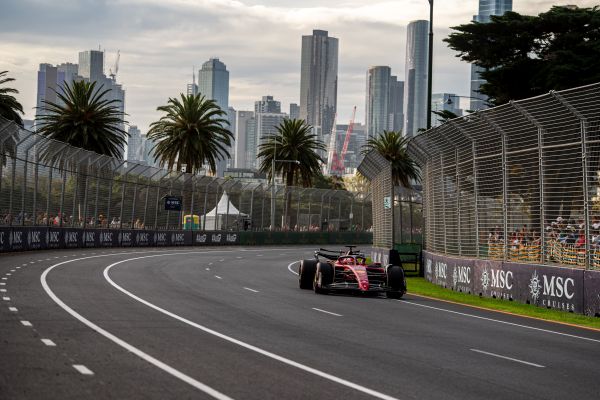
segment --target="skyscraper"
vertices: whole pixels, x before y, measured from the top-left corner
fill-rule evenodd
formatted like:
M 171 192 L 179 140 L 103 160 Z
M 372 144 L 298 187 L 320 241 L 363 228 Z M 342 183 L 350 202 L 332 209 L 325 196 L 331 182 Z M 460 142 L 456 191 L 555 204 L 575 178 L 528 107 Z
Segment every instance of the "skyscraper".
M 36 107 L 36 117 L 47 114 L 42 108 L 46 104 L 43 102 L 56 102 L 57 100 L 56 92 L 58 88 L 57 78 L 58 80 L 58 69 L 50 64 L 42 63 L 39 67 L 38 74 Z
M 235 168 L 251 168 L 251 164 L 248 159 L 249 147 L 247 146 L 255 146 L 255 135 L 253 131 L 254 127 L 254 111 L 237 111 L 235 138 Z
M 198 74 L 198 87 L 199 93 L 209 99 L 213 99 L 221 109 L 227 113 L 229 108 L 228 100 L 229 96 L 229 73 L 226 68 L 226 65 L 217 58 L 211 58 L 203 64 Z M 217 160 L 217 177 L 223 177 L 228 161 L 229 160 Z M 229 119 L 229 115 L 224 119 Z
M 337 109 L 338 56 L 338 38 L 329 37 L 327 31 L 319 30 L 314 30 L 312 35 L 302 37 L 301 72 L 300 105 L 300 117 L 313 127 L 322 140 L 322 134 L 329 134 L 332 129 Z
M 100 81 L 104 78 L 107 78 L 104 75 L 104 52 L 97 50 L 90 50 L 79 52 L 79 73 L 82 77 L 87 79 L 91 82 Z
M 388 110 L 388 124 L 387 129 L 391 131 L 400 131 L 403 129 L 404 117 L 404 81 L 398 81 L 397 76 L 390 76 L 390 90 Z
M 406 73 L 404 92 L 405 119 L 403 133 L 404 136 L 414 136 L 420 128 L 426 128 L 427 122 L 427 100 L 428 66 L 428 31 L 429 23 L 425 20 L 417 20 L 409 23 L 407 29 L 407 41 L 405 75 Z
M 255 101 L 255 110 L 254 110 L 256 114 L 261 113 L 281 113 L 281 103 L 274 100 L 273 96 L 263 96 L 261 101 Z
M 131 125 L 128 130 L 129 136 L 127 140 L 127 161 L 139 161 L 143 160 L 144 156 L 144 152 L 141 133 L 137 126 Z
M 512 11 L 512 0 L 479 0 L 479 13 L 473 17 L 473 21 L 482 23 L 486 23 L 490 21 L 490 16 L 495 15 L 502 15 L 508 11 Z M 471 65 L 471 87 L 470 96 L 475 98 L 470 100 L 470 109 L 473 110 L 483 109 L 487 107 L 485 102 L 486 97 L 479 92 L 480 87 L 485 81 L 480 76 L 482 69 L 475 65 Z
M 390 89 L 391 68 L 387 66 L 373 66 L 368 69 L 367 74 L 366 103 L 366 108 L 365 113 L 366 117 L 367 133 L 369 137 L 376 137 L 388 128 L 388 112 Z
M 289 109 L 289 113 L 290 119 L 299 119 L 300 117 L 300 108 L 298 104 L 294 103 L 290 103 Z

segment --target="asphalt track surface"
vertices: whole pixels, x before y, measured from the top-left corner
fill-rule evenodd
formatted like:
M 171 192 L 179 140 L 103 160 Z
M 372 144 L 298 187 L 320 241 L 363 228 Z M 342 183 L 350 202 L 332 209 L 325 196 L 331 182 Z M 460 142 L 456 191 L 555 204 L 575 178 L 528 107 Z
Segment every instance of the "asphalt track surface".
M 419 399 L 600 399 L 600 333 L 576 328 L 490 312 L 408 295 L 403 300 L 343 295 L 319 295 L 297 288 L 297 260 L 311 257 L 311 248 L 239 248 L 121 249 L 30 252 L 0 256 L 0 377 L 0 399 Z

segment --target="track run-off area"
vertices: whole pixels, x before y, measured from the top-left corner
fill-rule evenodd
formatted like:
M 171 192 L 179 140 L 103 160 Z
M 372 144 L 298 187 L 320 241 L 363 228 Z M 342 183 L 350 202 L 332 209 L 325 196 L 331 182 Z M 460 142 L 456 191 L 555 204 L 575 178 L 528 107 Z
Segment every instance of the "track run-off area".
M 319 295 L 297 288 L 298 260 L 312 257 L 313 247 L 198 247 L 192 248 L 134 249 L 79 249 L 1 254 L 0 260 L 0 399 L 64 399 L 68 398 L 121 399 L 477 399 L 600 399 L 600 332 L 470 308 L 410 295 L 410 286 L 403 300 L 349 295 Z

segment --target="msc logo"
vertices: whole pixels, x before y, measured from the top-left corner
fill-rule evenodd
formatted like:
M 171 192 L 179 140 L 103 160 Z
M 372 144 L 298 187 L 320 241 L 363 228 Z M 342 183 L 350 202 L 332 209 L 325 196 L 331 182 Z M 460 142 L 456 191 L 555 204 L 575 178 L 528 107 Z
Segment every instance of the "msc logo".
M 448 264 L 437 261 L 439 262 L 436 262 L 434 267 L 435 273 L 435 277 L 438 278 L 443 279 L 447 279 L 447 265 Z
M 5 232 L 0 232 L 0 245 L 4 245 L 5 241 Z
M 47 238 L 48 244 L 57 244 L 60 242 L 60 238 L 59 233 L 58 231 L 49 231 L 48 234 Z
M 30 246 L 33 246 L 40 245 L 42 241 L 42 235 L 41 231 L 35 230 L 31 230 L 30 232 L 29 230 L 27 237 L 27 241 Z
M 180 233 L 173 233 L 171 236 L 171 243 L 180 244 L 180 243 L 184 243 L 184 234 Z
M 155 243 L 166 243 L 167 239 L 167 234 L 165 233 L 155 233 Z
M 78 240 L 79 236 L 77 231 L 68 231 L 66 232 L 65 233 L 65 243 L 68 244 L 74 244 L 78 242 Z
M 456 266 L 453 270 L 453 283 L 455 287 L 458 284 L 470 284 L 470 277 L 471 269 L 470 267 L 462 266 Z
M 84 234 L 84 241 L 87 243 L 93 243 L 95 240 L 95 232 L 90 231 L 86 231 Z
M 136 239 L 138 244 L 147 244 L 149 241 L 149 233 L 143 232 L 138 232 Z
M 546 274 L 542 275 L 542 279 L 538 276 L 537 271 L 534 271 L 529 285 L 531 297 L 535 302 L 539 298 L 540 294 L 547 296 L 559 298 L 565 298 L 569 300 L 573 299 L 575 294 L 574 289 L 575 284 L 574 279 L 552 276 L 549 278 Z
M 426 274 L 432 275 L 432 261 L 431 259 L 427 259 L 426 264 Z
M 112 243 L 113 239 L 113 233 L 111 232 L 101 232 L 100 235 L 100 239 L 101 243 Z
M 505 271 L 496 269 L 492 269 L 488 270 L 487 268 L 482 272 L 481 281 L 484 292 L 490 287 L 496 289 L 502 289 L 511 290 L 513 287 L 513 282 L 514 276 L 512 271 Z

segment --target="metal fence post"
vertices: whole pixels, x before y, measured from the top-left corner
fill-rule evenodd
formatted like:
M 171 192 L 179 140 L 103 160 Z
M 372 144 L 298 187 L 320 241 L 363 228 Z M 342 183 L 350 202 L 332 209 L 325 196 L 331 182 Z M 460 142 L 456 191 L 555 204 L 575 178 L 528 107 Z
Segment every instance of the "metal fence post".
M 444 254 L 448 254 L 447 251 L 447 225 L 445 221 L 446 212 L 446 206 L 444 182 L 444 162 L 443 157 L 440 152 L 440 164 L 442 179 L 441 191 L 442 193 L 442 210 L 444 230 Z
M 146 186 L 146 194 L 145 198 L 144 211 L 142 221 L 145 230 L 147 221 L 146 221 L 148 205 L 149 194 L 151 186 L 152 180 L 158 173 L 162 172 L 162 170 L 158 169 L 157 171 L 148 178 L 148 183 Z
M 461 257 L 462 255 L 462 241 L 461 237 L 462 237 L 460 229 L 461 229 L 461 213 L 460 190 L 460 185 L 459 162 L 459 152 L 457 147 L 455 153 L 455 174 L 456 184 L 455 188 L 456 192 L 457 219 L 457 230 L 458 234 L 457 236 L 458 252 Z

